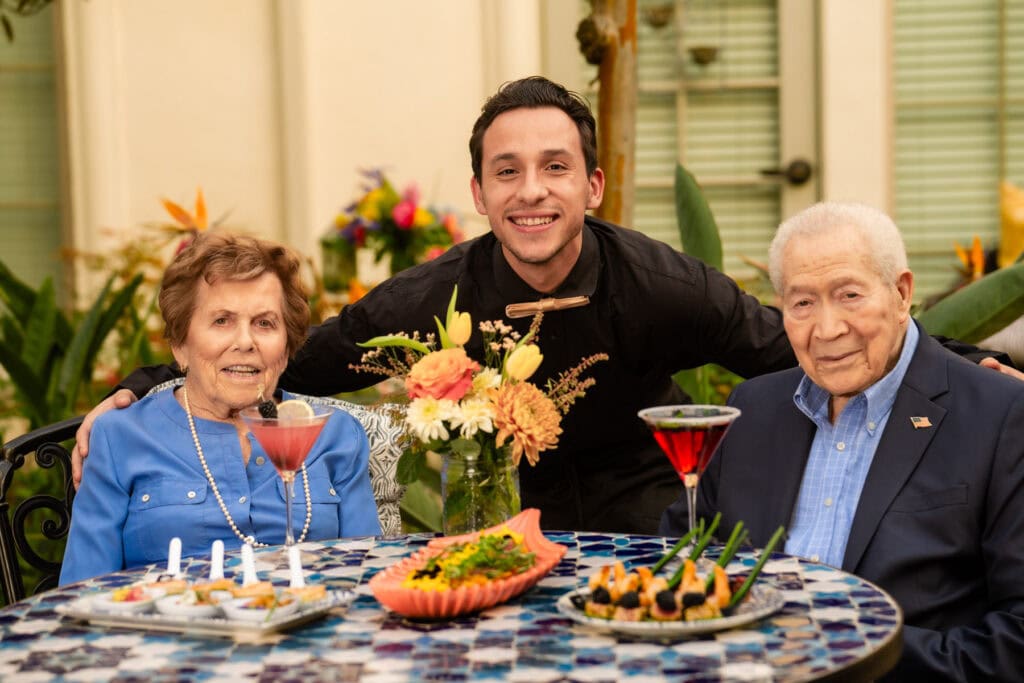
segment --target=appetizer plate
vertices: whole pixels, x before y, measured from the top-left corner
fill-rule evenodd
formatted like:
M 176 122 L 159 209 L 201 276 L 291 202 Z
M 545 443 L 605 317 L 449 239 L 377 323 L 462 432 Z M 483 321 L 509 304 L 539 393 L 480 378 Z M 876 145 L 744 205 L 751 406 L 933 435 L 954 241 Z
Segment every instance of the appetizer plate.
M 747 597 L 732 615 L 718 618 L 689 621 L 626 621 L 605 619 L 588 616 L 573 604 L 573 598 L 577 596 L 585 600 L 589 597 L 590 589 L 579 589 L 562 596 L 557 603 L 558 611 L 577 623 L 624 635 L 649 639 L 669 639 L 717 632 L 754 623 L 776 612 L 783 607 L 785 600 L 780 592 L 768 586 L 754 585 Z
M 552 542 L 545 538 L 539 527 L 540 511 L 535 509 L 528 509 L 505 522 L 485 530 L 464 535 L 432 539 L 425 548 L 376 574 L 369 582 L 369 586 L 377 600 L 393 611 L 410 618 L 434 619 L 448 618 L 485 609 L 504 602 L 526 591 L 552 570 L 566 552 L 566 547 Z M 434 557 L 451 544 L 475 541 L 480 535 L 497 533 L 506 527 L 523 535 L 526 548 L 535 554 L 535 565 L 521 574 L 479 585 L 465 586 L 445 591 L 431 591 L 401 586 L 409 573 L 424 566 L 429 558 Z
M 67 617 L 99 626 L 227 637 L 243 640 L 257 639 L 263 636 L 285 631 L 325 616 L 334 610 L 346 608 L 355 597 L 355 593 L 347 590 L 328 590 L 324 599 L 306 603 L 300 603 L 290 612 L 276 612 L 259 621 L 228 618 L 224 616 L 202 617 L 179 614 L 171 615 L 156 612 L 125 614 L 114 614 L 97 609 L 94 602 L 98 596 L 85 596 L 67 604 L 57 605 L 56 611 Z

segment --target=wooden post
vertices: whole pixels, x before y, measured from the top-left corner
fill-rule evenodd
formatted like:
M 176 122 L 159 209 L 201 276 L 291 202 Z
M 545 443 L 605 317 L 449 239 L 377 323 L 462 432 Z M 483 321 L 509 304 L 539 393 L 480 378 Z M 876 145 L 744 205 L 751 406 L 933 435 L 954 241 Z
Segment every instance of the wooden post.
M 580 48 L 589 63 L 598 65 L 599 96 L 597 137 L 599 164 L 605 173 L 606 185 L 602 206 L 595 212 L 600 218 L 631 228 L 634 202 L 635 140 L 637 96 L 637 0 L 591 0 L 592 14 L 582 21 L 577 31 Z

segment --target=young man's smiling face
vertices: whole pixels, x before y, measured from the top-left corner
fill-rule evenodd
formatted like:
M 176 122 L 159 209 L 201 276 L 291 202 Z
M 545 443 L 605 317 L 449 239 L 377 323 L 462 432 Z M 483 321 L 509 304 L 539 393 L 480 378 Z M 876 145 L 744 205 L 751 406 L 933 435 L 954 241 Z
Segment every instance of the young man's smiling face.
M 512 109 L 496 117 L 483 135 L 481 179 L 472 178 L 471 186 L 477 211 L 488 217 L 491 229 L 503 246 L 504 253 L 512 268 L 529 284 L 539 291 L 551 291 L 565 279 L 580 254 L 585 211 L 599 206 L 603 195 L 604 177 L 600 168 L 588 176 L 578 129 L 568 115 L 556 107 Z

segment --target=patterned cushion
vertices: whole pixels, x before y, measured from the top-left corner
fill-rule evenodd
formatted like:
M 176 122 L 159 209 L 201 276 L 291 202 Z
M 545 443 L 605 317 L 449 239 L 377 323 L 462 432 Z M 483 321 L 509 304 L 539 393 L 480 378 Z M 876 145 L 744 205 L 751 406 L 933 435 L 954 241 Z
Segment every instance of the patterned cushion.
M 403 406 L 365 406 L 329 397 L 317 397 L 294 394 L 298 398 L 313 404 L 331 405 L 350 414 L 360 422 L 366 433 L 370 444 L 369 473 L 383 536 L 395 536 L 402 532 L 399 505 L 405 489 L 396 482 L 396 469 L 398 460 L 403 450 Z M 153 387 L 146 395 L 181 385 L 185 379 L 177 378 Z

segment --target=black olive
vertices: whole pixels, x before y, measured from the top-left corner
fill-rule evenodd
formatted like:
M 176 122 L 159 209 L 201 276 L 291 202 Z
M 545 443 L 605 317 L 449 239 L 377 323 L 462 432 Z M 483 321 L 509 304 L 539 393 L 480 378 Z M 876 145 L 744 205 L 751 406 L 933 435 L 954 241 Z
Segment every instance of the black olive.
M 686 592 L 683 594 L 682 603 L 684 608 L 688 608 L 705 604 L 706 598 L 704 592 Z
M 586 602 L 584 598 L 578 594 L 573 594 L 570 598 L 571 604 L 577 609 L 582 611 L 585 610 L 585 606 Z
M 640 601 L 638 593 L 635 591 L 629 591 L 620 596 L 617 606 L 629 609 L 634 609 L 640 607 Z
M 607 589 L 602 586 L 599 586 L 594 589 L 591 596 L 591 600 L 595 603 L 600 604 L 611 604 L 611 596 Z
M 655 600 L 658 607 L 664 612 L 674 612 L 677 608 L 675 594 L 670 590 L 664 590 L 657 593 Z

